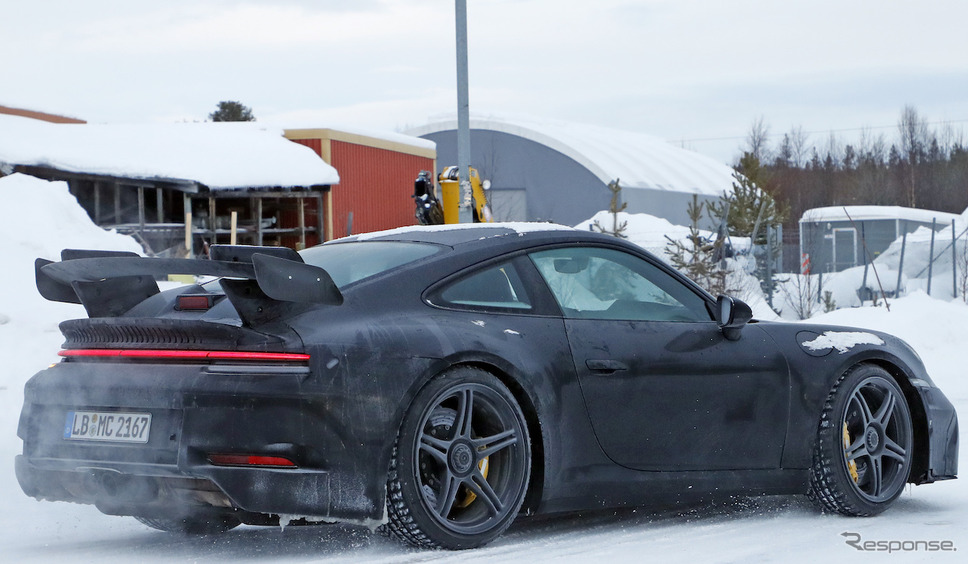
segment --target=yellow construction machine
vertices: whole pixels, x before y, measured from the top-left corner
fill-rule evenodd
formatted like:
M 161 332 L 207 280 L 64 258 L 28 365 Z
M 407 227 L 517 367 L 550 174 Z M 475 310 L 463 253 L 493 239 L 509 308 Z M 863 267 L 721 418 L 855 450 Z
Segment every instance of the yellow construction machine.
M 462 203 L 458 170 L 458 166 L 450 166 L 443 170 L 437 178 L 441 189 L 440 199 L 438 200 L 429 171 L 422 171 L 415 182 L 414 198 L 416 202 L 416 215 L 418 222 L 423 225 L 450 224 L 459 223 L 459 210 Z M 486 193 L 490 181 L 482 181 L 476 169 L 470 167 L 471 190 L 472 206 L 474 222 L 492 222 L 493 218 Z

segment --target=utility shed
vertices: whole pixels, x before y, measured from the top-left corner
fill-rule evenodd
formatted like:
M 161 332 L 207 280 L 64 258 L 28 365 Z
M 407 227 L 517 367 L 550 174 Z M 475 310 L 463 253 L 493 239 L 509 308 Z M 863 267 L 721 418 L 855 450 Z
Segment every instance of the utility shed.
M 321 212 L 311 216 L 304 212 L 311 204 L 322 211 L 324 196 L 340 179 L 336 170 L 305 148 L 284 139 L 282 130 L 251 123 L 194 123 L 119 125 L 57 124 L 0 114 L 0 176 L 18 172 L 49 180 L 66 180 L 72 193 L 98 226 L 135 236 L 150 254 L 202 253 L 208 244 L 229 242 L 234 231 L 238 243 L 298 246 L 315 244 L 326 229 Z M 24 210 L 20 213 L 43 213 L 43 210 Z M 233 214 L 237 222 L 233 229 Z
M 285 136 L 291 140 L 309 147 L 326 162 L 336 168 L 340 175 L 340 185 L 326 194 L 327 228 L 326 239 L 411 225 L 415 225 L 414 181 L 421 171 L 435 171 L 436 147 L 432 141 L 400 134 L 341 127 L 337 128 L 306 128 L 286 129 Z
M 818 273 L 837 272 L 859 265 L 876 258 L 889 247 L 891 243 L 906 233 L 912 233 L 921 226 L 940 230 L 951 226 L 953 220 L 961 218 L 957 214 L 895 206 L 835 206 L 806 210 L 799 221 L 801 258 L 809 258 L 811 272 Z M 870 257 L 865 257 L 865 245 Z
M 578 124 L 528 118 L 471 117 L 471 164 L 491 185 L 488 198 L 496 221 L 549 221 L 574 225 L 609 207 L 612 195 L 608 188 L 609 181 L 620 179 L 621 197 L 630 213 L 647 213 L 680 225 L 689 225 L 687 207 L 695 194 L 700 201 L 716 200 L 732 187 L 733 171 L 730 167 L 703 155 L 677 147 L 661 139 L 643 134 Z M 447 120 L 412 129 L 406 132 L 436 142 L 439 166 L 456 165 L 457 121 Z

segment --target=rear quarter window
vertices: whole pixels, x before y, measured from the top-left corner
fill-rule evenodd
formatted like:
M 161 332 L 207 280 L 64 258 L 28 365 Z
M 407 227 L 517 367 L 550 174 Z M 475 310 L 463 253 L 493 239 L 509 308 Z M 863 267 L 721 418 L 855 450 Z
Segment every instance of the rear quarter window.
M 306 263 L 322 268 L 327 271 L 337 286 L 341 289 L 353 283 L 394 269 L 430 256 L 440 252 L 444 247 L 434 244 L 411 242 L 385 241 L 358 241 L 353 242 L 322 245 L 303 250 L 300 254 Z
M 431 303 L 441 306 L 460 309 L 513 312 L 525 313 L 533 310 L 532 300 L 522 279 L 512 262 L 502 262 L 473 272 L 448 283 L 433 293 L 430 299 Z

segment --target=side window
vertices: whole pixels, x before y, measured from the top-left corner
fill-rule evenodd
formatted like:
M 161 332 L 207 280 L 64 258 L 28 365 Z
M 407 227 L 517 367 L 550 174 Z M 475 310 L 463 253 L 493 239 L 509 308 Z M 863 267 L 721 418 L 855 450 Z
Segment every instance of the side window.
M 615 249 L 577 247 L 557 249 L 532 253 L 530 257 L 553 293 L 565 317 L 597 319 L 698 322 L 712 320 L 705 299 L 665 271 L 638 257 Z
M 457 280 L 435 293 L 432 301 L 440 305 L 477 309 L 510 310 L 523 313 L 532 310 L 532 302 L 518 273 L 511 262 L 505 262 L 473 273 Z

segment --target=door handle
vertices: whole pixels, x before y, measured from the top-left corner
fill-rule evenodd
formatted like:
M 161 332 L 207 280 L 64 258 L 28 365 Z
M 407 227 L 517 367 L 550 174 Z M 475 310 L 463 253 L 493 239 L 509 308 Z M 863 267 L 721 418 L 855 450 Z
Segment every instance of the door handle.
M 624 363 L 616 360 L 606 359 L 589 359 L 585 361 L 586 366 L 589 370 L 603 372 L 610 372 L 623 371 L 628 369 L 628 366 Z

